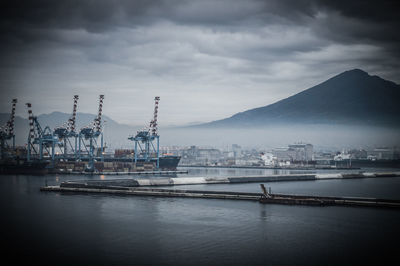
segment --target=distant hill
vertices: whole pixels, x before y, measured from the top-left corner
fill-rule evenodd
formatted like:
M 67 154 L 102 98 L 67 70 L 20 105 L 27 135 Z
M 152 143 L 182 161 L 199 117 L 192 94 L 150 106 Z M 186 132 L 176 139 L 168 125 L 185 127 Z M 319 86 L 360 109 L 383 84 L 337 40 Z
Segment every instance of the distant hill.
M 44 125 L 48 125 L 51 128 L 62 125 L 65 122 L 70 118 L 71 114 L 69 114 L 61 112 L 53 112 L 49 114 L 42 114 L 38 116 L 38 121 Z M 93 121 L 96 116 L 97 115 L 85 113 L 77 113 L 76 120 L 76 126 L 78 129 L 87 125 Z M 115 127 L 129 127 L 129 126 L 121 124 L 111 119 L 110 117 L 103 115 L 102 118 L 103 121 L 106 121 L 106 126 L 114 128 Z
M 126 147 L 126 146 L 132 144 L 127 139 L 129 135 L 135 134 L 138 128 L 118 123 L 107 116 L 103 116 L 103 121 L 106 121 L 104 128 L 105 134 L 105 141 L 113 144 L 114 148 Z M 59 112 L 53 112 L 49 114 L 43 114 L 38 116 L 38 120 L 42 127 L 49 126 L 52 130 L 57 126 L 61 125 L 69 119 L 70 114 Z M 29 129 L 29 123 L 27 118 L 22 118 L 16 115 L 15 122 L 16 143 L 19 145 L 26 143 Z M 96 115 L 92 114 L 84 113 L 77 113 L 76 122 L 76 128 L 79 129 L 89 124 L 94 119 Z M 5 124 L 8 120 L 11 114 L 4 113 L 0 113 L 0 125 Z
M 400 85 L 394 83 L 383 79 L 377 76 L 371 76 L 367 73 L 358 69 L 354 69 L 340 74 L 318 85 L 270 105 L 238 113 L 229 118 L 199 125 L 196 127 L 241 127 L 245 126 L 256 127 L 264 127 L 273 124 L 283 124 L 287 123 L 296 124 L 348 124 L 398 126 L 400 125 Z

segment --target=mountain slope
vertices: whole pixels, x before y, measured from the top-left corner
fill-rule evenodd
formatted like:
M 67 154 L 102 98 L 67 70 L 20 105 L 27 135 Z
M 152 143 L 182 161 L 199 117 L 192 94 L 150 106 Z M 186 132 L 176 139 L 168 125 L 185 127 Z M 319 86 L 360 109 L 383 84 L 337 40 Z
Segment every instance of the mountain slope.
M 208 123 L 199 126 L 211 127 L 252 126 L 266 126 L 271 123 L 306 123 L 341 124 L 365 124 L 400 125 L 400 109 L 398 106 L 400 99 L 400 86 L 390 81 L 388 81 L 376 76 L 371 76 L 367 73 L 358 69 L 354 69 L 340 74 L 318 85 L 270 105 L 263 107 L 253 109 L 236 114 L 229 118 Z

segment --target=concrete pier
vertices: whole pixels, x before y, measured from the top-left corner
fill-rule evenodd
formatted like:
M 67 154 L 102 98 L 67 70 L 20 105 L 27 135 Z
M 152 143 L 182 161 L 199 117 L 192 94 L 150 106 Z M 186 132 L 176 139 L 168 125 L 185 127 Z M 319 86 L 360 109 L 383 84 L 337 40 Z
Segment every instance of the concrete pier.
M 258 201 L 265 204 L 305 205 L 330 206 L 338 205 L 339 206 L 377 207 L 394 208 L 400 208 L 400 200 L 395 200 L 354 197 L 327 197 L 303 195 L 266 194 L 260 193 L 234 192 L 226 191 L 210 191 L 188 190 L 179 190 L 131 187 L 107 186 L 98 186 L 81 184 L 80 186 L 76 185 L 73 187 L 51 186 L 42 187 L 41 191 L 63 192 L 84 193 L 97 193 L 122 195 L 141 196 L 172 197 L 194 198 L 213 199 L 238 200 Z
M 309 205 L 332 206 L 346 206 L 369 207 L 400 208 L 400 200 L 386 199 L 371 198 L 361 197 L 343 197 L 321 196 L 298 195 L 286 194 L 270 194 L 268 198 L 263 195 L 260 199 L 260 203 L 276 203 L 294 205 Z
M 158 189 L 150 188 L 137 188 L 119 187 L 111 186 L 106 188 L 104 187 L 100 188 L 92 186 L 72 187 L 50 186 L 40 188 L 41 191 L 66 192 L 95 193 L 114 194 L 126 195 L 139 196 L 148 196 L 171 197 L 201 198 L 220 199 L 226 199 L 245 200 L 258 201 L 261 195 L 260 193 L 246 193 L 236 192 L 214 191 L 181 190 Z

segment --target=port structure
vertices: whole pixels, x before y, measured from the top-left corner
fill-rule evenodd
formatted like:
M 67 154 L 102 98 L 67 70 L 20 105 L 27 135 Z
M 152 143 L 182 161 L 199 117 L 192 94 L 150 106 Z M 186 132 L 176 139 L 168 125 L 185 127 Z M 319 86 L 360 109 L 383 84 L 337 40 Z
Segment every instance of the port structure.
M 153 118 L 150 122 L 149 126 L 142 129 L 138 131 L 136 135 L 128 138 L 130 140 L 135 142 L 134 155 L 134 160 L 136 164 L 139 160 L 142 161 L 148 162 L 156 160 L 156 164 L 157 170 L 159 167 L 159 139 L 157 119 L 158 113 L 158 108 L 160 97 L 156 96 L 154 100 L 155 101 Z
M 86 170 L 86 171 L 91 172 L 95 171 L 94 164 L 94 159 L 100 159 L 104 162 L 103 151 L 104 153 L 103 146 L 102 118 L 102 110 L 104 95 L 99 95 L 99 104 L 97 117 L 88 125 L 80 129 L 78 136 L 78 145 L 79 143 L 78 152 L 78 160 L 88 160 L 88 164 Z M 100 149 L 99 151 L 98 139 L 100 136 Z M 98 154 L 95 154 L 95 150 Z
M 14 128 L 15 114 L 17 99 L 13 99 L 12 102 L 12 108 L 9 120 L 7 121 L 5 125 L 0 127 L 0 147 L 1 151 L 0 154 L 2 160 L 6 157 L 10 156 L 10 149 L 12 154 L 15 150 L 15 139 Z
M 77 105 L 79 97 L 78 95 L 74 95 L 73 100 L 73 109 L 71 117 L 65 122 L 60 126 L 56 127 L 53 132 L 53 136 L 57 136 L 58 140 L 57 146 L 58 150 L 56 154 L 57 159 L 62 159 L 66 160 L 70 159 L 74 159 L 74 160 L 78 159 L 78 154 L 77 150 L 78 142 L 78 134 L 75 129 L 76 127 L 76 117 Z
M 32 108 L 32 103 L 26 103 L 28 110 L 29 127 L 30 127 L 28 136 L 27 149 L 27 161 L 36 160 L 45 160 L 45 152 L 47 158 L 48 156 L 53 164 L 50 165 L 54 167 L 55 153 L 55 146 L 58 142 L 58 138 L 52 134 L 53 133 L 47 125 L 43 130 L 36 116 L 33 115 Z

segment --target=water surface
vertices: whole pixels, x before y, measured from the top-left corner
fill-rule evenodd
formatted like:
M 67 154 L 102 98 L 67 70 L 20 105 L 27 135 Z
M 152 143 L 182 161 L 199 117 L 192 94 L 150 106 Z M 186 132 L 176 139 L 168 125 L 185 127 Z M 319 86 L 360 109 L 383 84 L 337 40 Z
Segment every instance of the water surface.
M 12 265 L 22 261 L 41 264 L 92 265 L 287 265 L 360 264 L 375 260 L 383 264 L 392 256 L 397 256 L 396 243 L 400 238 L 400 210 L 366 208 L 265 205 L 255 202 L 203 199 L 162 198 L 40 192 L 39 188 L 45 184 L 58 184 L 63 181 L 72 179 L 121 178 L 121 176 L 22 176 L 1 176 L 0 181 L 2 223 L 1 230 L 2 242 L 7 244 L 2 251 L 4 260 Z M 303 194 L 363 196 L 400 199 L 400 178 L 330 180 L 268 183 L 274 192 Z M 258 183 L 249 184 L 180 186 L 175 188 L 241 191 L 259 191 Z M 221 169 L 195 169 L 190 171 L 189 176 L 257 174 L 259 170 Z

